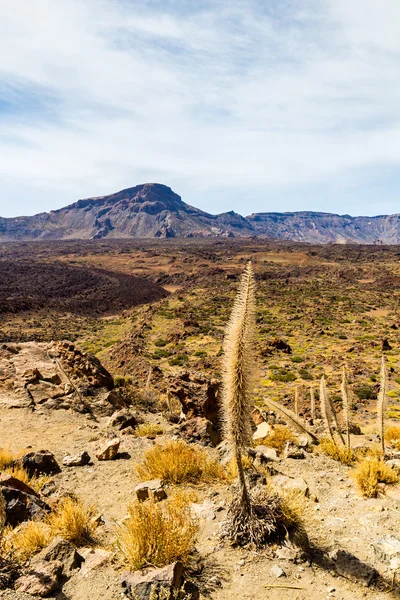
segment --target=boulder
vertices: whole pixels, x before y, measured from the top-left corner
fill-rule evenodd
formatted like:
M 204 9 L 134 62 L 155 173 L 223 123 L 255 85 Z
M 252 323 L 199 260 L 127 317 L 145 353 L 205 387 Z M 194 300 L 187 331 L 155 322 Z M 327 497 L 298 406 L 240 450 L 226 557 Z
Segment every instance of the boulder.
M 100 461 L 113 460 L 117 456 L 120 444 L 120 438 L 115 438 L 105 442 L 100 448 L 96 455 L 97 459 Z
M 62 563 L 63 567 L 63 573 L 67 575 L 71 574 L 75 570 L 80 568 L 83 561 L 84 560 L 81 554 L 77 552 L 77 551 L 73 545 L 62 537 L 58 536 L 45 548 L 38 554 L 34 557 L 34 563 L 38 562 L 40 563 L 58 561 Z
M 59 588 L 59 582 L 63 569 L 63 564 L 59 561 L 53 561 L 49 563 L 36 563 L 33 567 L 29 569 L 27 573 L 18 578 L 15 583 L 15 591 L 28 593 L 33 596 L 48 597 Z
M 309 496 L 309 489 L 307 484 L 304 479 L 300 478 L 291 478 L 287 476 L 283 475 L 276 475 L 271 478 L 271 486 L 278 491 L 280 490 L 297 492 L 307 497 Z
M 16 463 L 23 467 L 30 477 L 37 475 L 52 475 L 62 472 L 53 454 L 47 450 L 39 450 L 41 451 L 27 453 L 21 457 L 23 458 L 17 460 Z
M 189 441 L 197 442 L 203 445 L 208 445 L 217 446 L 221 441 L 221 434 L 218 428 L 216 428 L 212 422 L 204 418 L 198 417 L 194 417 L 187 420 L 180 428 L 180 432 L 183 437 Z
M 6 523 L 14 527 L 26 520 L 43 517 L 50 511 L 50 507 L 42 500 L 38 496 L 34 490 L 11 475 L 3 474 L 0 477 L 0 488 L 6 504 Z
M 68 455 L 64 457 L 63 461 L 63 465 L 69 467 L 84 466 L 89 464 L 91 460 L 90 456 L 87 451 L 83 451 L 79 453 L 74 455 Z
M 163 482 L 159 479 L 156 479 L 144 482 L 139 484 L 135 487 L 135 491 L 138 501 L 145 501 L 151 497 L 155 500 L 160 501 L 166 499 L 167 495 L 165 491 L 163 486 Z
M 297 460 L 305 458 L 305 454 L 303 449 L 296 446 L 294 443 L 288 442 L 285 448 L 284 453 L 284 458 L 287 459 L 293 459 Z
M 173 593 L 182 587 L 184 580 L 184 568 L 182 563 L 178 561 L 165 567 L 150 570 L 148 573 L 144 574 L 140 571 L 129 573 L 124 573 L 121 582 L 123 590 L 127 597 L 133 600 L 161 600 L 162 597 L 172 597 Z
M 0 360 L 2 375 L 0 382 L 0 403 L 8 407 L 31 407 L 39 406 L 48 409 L 71 409 L 82 412 L 92 412 L 101 416 L 109 416 L 116 410 L 126 407 L 126 403 L 113 388 L 114 384 L 112 377 L 96 357 L 80 350 L 68 340 L 47 343 L 29 342 L 18 344 L 5 344 L 0 347 Z
M 176 397 L 180 402 L 182 406 L 182 410 L 188 419 L 195 417 L 201 417 L 207 419 L 218 429 L 220 416 L 220 380 L 208 377 L 204 374 L 197 371 L 190 371 L 182 369 L 178 374 L 174 374 L 167 379 L 166 392 Z
M 138 423 L 136 417 L 127 409 L 123 409 L 113 414 L 109 421 L 109 425 L 121 431 L 129 427 L 135 428 Z

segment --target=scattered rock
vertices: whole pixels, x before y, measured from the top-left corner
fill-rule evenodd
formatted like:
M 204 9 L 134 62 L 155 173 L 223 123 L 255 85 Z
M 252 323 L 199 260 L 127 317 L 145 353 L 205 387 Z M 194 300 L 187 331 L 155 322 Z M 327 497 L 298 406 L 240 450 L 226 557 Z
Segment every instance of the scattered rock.
M 291 478 L 287 476 L 283 475 L 276 475 L 271 478 L 271 482 L 272 486 L 278 490 L 280 489 L 290 491 L 298 492 L 307 497 L 309 496 L 309 489 L 307 484 L 304 479 L 300 478 Z
M 112 554 L 111 552 L 101 548 L 81 548 L 80 553 L 84 560 L 84 562 L 81 568 L 80 573 L 81 577 L 86 577 L 94 570 L 107 564 L 110 560 Z
M 203 445 L 208 445 L 217 446 L 221 441 L 221 433 L 212 422 L 204 418 L 198 417 L 188 419 L 181 427 L 180 430 L 181 435 L 189 441 L 201 443 Z
M 145 574 L 139 571 L 132 573 L 124 572 L 121 583 L 123 589 L 127 597 L 133 600 L 149 600 L 150 598 L 158 600 L 163 592 L 169 597 L 173 594 L 174 590 L 179 590 L 182 586 L 184 579 L 184 568 L 182 562 L 176 562 L 165 567 L 157 569 L 153 569 Z
M 262 463 L 271 462 L 279 462 L 280 460 L 275 449 L 264 445 L 259 445 L 255 447 L 256 458 Z
M 58 536 L 45 548 L 35 557 L 34 562 L 40 562 L 38 563 L 58 561 L 63 564 L 63 573 L 68 575 L 76 569 L 80 568 L 83 561 L 82 553 L 78 553 L 73 545 L 62 537 Z
M 287 459 L 293 459 L 297 460 L 301 459 L 305 459 L 305 454 L 303 449 L 299 448 L 294 444 L 289 442 L 286 446 L 284 452 L 284 458 Z
M 356 423 L 351 423 L 349 426 L 349 428 L 350 434 L 355 435 L 363 435 L 362 431 L 359 425 L 355 424 Z
M 368 587 L 377 575 L 377 571 L 370 566 L 362 562 L 355 556 L 343 550 L 336 550 L 328 554 L 334 564 L 335 571 L 341 576 L 346 578 L 355 583 L 358 583 Z
M 384 338 L 381 345 L 382 351 L 388 351 L 392 349 L 392 347 L 388 341 L 387 338 Z
M 135 492 L 138 500 L 141 501 L 145 501 L 151 497 L 158 501 L 166 499 L 167 495 L 163 486 L 163 482 L 159 479 L 155 479 L 138 484 L 135 488 Z
M 119 438 L 116 438 L 109 440 L 104 443 L 96 454 L 97 459 L 101 461 L 112 460 L 117 456 L 120 444 Z
M 256 407 L 252 409 L 251 414 L 251 415 L 254 425 L 258 426 L 259 425 L 264 422 L 265 419 L 264 419 L 260 410 Z
M 136 417 L 127 409 L 122 409 L 112 415 L 109 421 L 109 425 L 119 430 L 120 431 L 124 430 L 129 427 L 134 429 L 138 423 Z
M 391 467 L 399 473 L 400 473 L 400 459 L 391 459 L 387 461 L 386 464 Z
M 90 456 L 87 451 L 83 451 L 75 455 L 68 455 L 64 457 L 63 461 L 63 465 L 69 467 L 84 466 L 89 464 L 91 460 Z
M 280 350 L 284 352 L 284 353 L 291 354 L 292 352 L 291 346 L 286 342 L 282 339 L 278 338 L 276 338 L 270 342 L 269 346 L 278 350 Z
M 195 503 L 191 503 L 191 510 L 195 517 L 199 519 L 203 519 L 207 521 L 213 521 L 216 517 L 213 505 L 209 502 L 206 501 L 201 504 Z
M 262 422 L 257 426 L 256 430 L 253 434 L 253 440 L 255 441 L 263 439 L 268 436 L 271 432 L 272 431 L 272 427 L 266 422 Z
M 275 576 L 276 578 L 285 577 L 286 575 L 285 571 L 279 566 L 274 564 L 270 570 L 271 574 Z
M 58 464 L 53 454 L 47 450 L 39 450 L 41 451 L 27 453 L 15 462 L 25 469 L 30 477 L 37 475 L 52 475 L 60 473 L 61 469 Z
M 302 436 L 300 437 L 299 438 L 297 444 L 299 448 L 303 448 L 306 449 L 309 445 L 309 440 L 306 436 Z
M 398 570 L 400 567 L 400 540 L 394 536 L 388 535 L 378 540 L 373 545 L 377 558 L 382 561 L 388 563 L 392 570 Z
M 59 588 L 59 582 L 63 569 L 63 564 L 59 561 L 53 561 L 49 563 L 44 562 L 35 564 L 27 573 L 26 575 L 19 577 L 15 583 L 15 589 L 19 592 L 23 592 L 31 594 L 33 596 L 48 597 Z
M 6 503 L 6 523 L 14 527 L 26 520 L 43 517 L 50 511 L 50 507 L 42 500 L 38 496 L 32 488 L 11 475 L 3 474 L 0 477 L 0 488 Z

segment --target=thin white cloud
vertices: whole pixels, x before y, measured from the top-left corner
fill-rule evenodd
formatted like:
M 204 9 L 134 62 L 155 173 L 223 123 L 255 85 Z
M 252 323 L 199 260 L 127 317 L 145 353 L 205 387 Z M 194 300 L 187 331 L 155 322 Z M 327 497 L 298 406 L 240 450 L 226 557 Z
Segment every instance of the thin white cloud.
M 374 0 L 306 0 L 277 3 L 273 10 L 257 0 L 215 1 L 199 9 L 193 2 L 149 2 L 104 0 L 17 0 L 2 0 L 0 7 L 0 96 L 5 104 L 0 106 L 0 214 L 9 215 L 59 207 L 66 199 L 101 194 L 146 181 L 159 181 L 171 186 L 188 202 L 218 213 L 219 206 L 205 199 L 219 192 L 222 208 L 233 208 L 245 214 L 257 210 L 276 210 L 273 198 L 290 191 L 295 199 L 296 185 L 313 191 L 315 184 L 330 186 L 351 179 L 355 195 L 359 194 L 372 169 L 400 168 L 400 39 L 397 33 L 400 11 L 398 0 L 387 0 L 379 7 Z M 236 193 L 229 204 L 233 190 L 257 190 L 260 200 L 251 206 Z M 304 193 L 296 208 L 303 209 Z

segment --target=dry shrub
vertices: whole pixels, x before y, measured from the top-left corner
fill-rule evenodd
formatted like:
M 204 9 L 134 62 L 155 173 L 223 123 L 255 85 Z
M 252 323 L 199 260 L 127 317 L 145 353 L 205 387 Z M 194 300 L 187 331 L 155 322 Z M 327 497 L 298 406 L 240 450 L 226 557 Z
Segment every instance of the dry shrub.
M 267 437 L 260 441 L 257 441 L 257 445 L 264 445 L 275 449 L 279 454 L 283 451 L 288 441 L 294 441 L 295 438 L 291 430 L 287 427 L 283 425 L 275 425 L 271 433 Z
M 208 482 L 224 479 L 226 477 L 224 469 L 217 461 L 210 459 L 206 451 L 200 448 L 182 441 L 177 441 L 171 440 L 162 445 L 156 445 L 146 452 L 143 462 L 137 466 L 136 471 L 142 481 L 155 478 L 162 479 L 164 482 L 178 484 L 184 482 L 189 482 L 196 483 L 201 481 Z
M 360 491 L 363 496 L 368 498 L 377 497 L 379 490 L 379 483 L 388 483 L 386 484 L 397 483 L 399 480 L 399 475 L 379 457 L 374 457 L 372 458 L 367 458 L 358 463 L 352 474 Z
M 142 502 L 135 501 L 129 508 L 129 516 L 120 527 L 118 533 L 118 545 L 128 564 L 135 570 L 147 565 L 160 567 L 178 560 L 186 562 L 191 554 L 199 529 L 199 523 L 192 515 L 186 499 L 179 494 L 162 502 L 156 502 L 152 499 Z
M 156 424 L 149 423 L 145 423 L 137 426 L 135 430 L 135 435 L 139 437 L 149 437 L 153 438 L 159 435 L 164 435 L 164 429 L 160 425 Z
M 337 461 L 345 465 L 350 465 L 355 462 L 357 457 L 356 452 L 352 449 L 342 445 L 338 446 L 332 439 L 326 438 L 322 438 L 318 447 L 317 446 L 317 451 L 324 454 Z
M 53 537 L 50 526 L 46 523 L 42 521 L 28 521 L 17 528 L 10 531 L 6 537 L 6 546 L 11 553 L 19 559 L 25 560 L 37 553 L 49 544 Z
M 391 443 L 396 449 L 400 449 L 400 426 L 396 426 L 394 425 L 388 427 L 385 432 L 385 439 L 386 441 Z
M 16 456 L 10 451 L 6 449 L 0 448 L 0 471 L 4 471 L 7 468 L 12 467 L 13 464 L 16 459 Z
M 305 500 L 300 498 L 300 494 L 290 493 L 281 495 L 270 489 L 257 489 L 251 496 L 251 508 L 247 518 L 243 519 L 243 507 L 239 495 L 235 497 L 229 509 L 228 519 L 224 524 L 222 532 L 223 537 L 228 537 L 234 545 L 254 544 L 257 548 L 272 543 L 280 542 L 287 538 L 291 539 L 304 548 L 308 546 L 308 540 L 302 518 Z
M 95 532 L 97 525 L 94 519 L 96 513 L 93 508 L 74 498 L 66 497 L 61 500 L 57 505 L 55 511 L 49 515 L 47 521 L 54 536 L 59 535 L 77 546 L 81 546 L 90 545 L 95 543 Z

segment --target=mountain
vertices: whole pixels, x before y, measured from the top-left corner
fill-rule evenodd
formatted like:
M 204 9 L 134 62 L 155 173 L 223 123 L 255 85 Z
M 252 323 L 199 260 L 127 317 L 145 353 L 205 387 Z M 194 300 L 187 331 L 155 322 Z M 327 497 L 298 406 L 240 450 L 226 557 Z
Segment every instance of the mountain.
M 111 195 L 82 199 L 61 209 L 26 217 L 0 218 L 0 241 L 55 239 L 141 238 L 196 237 L 240 237 L 255 236 L 313 243 L 375 243 L 400 244 L 400 215 L 360 217 L 308 211 L 280 213 L 276 212 L 255 213 L 245 218 L 232 211 L 216 215 L 209 214 L 187 204 L 166 185 L 149 183 L 126 189 Z
M 181 198 L 165 185 L 150 183 L 126 189 L 111 195 L 83 199 L 61 209 L 28 217 L 0 218 L 0 240 L 73 239 L 97 239 L 105 237 L 122 238 L 155 238 L 209 236 L 226 237 L 234 235 L 236 231 L 241 235 L 252 232 L 252 226 L 241 216 L 233 212 L 212 215 L 184 203 Z

